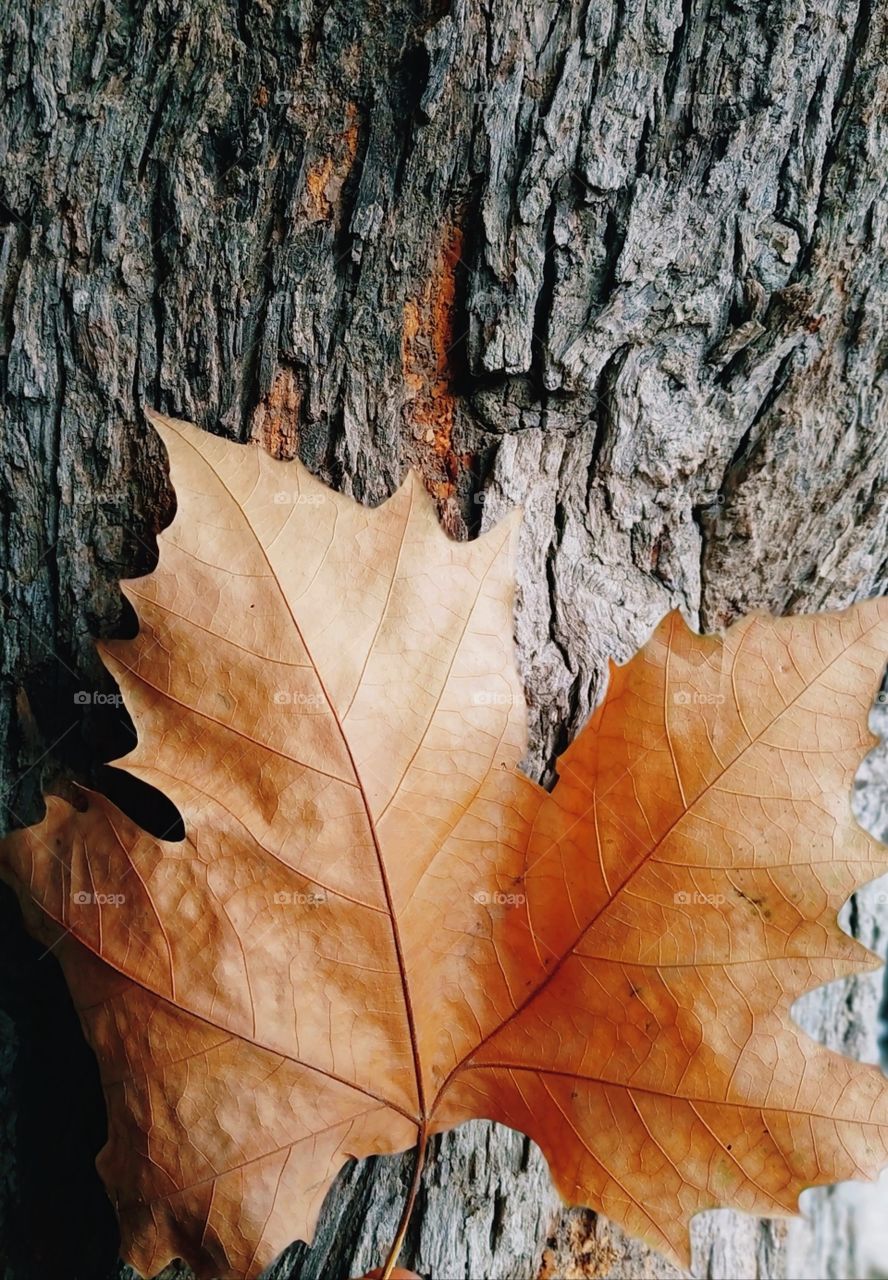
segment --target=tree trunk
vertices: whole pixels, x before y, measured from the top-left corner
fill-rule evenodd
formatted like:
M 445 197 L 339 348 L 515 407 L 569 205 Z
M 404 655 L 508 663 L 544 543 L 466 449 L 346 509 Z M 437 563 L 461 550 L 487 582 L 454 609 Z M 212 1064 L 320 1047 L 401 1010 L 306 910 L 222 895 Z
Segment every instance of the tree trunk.
M 410 464 L 421 471 L 453 536 L 472 536 L 517 502 L 525 507 L 515 636 L 531 708 L 530 774 L 550 781 L 552 761 L 602 692 L 608 658 L 625 659 L 672 606 L 709 631 L 752 608 L 801 612 L 885 591 L 888 568 L 886 369 L 886 5 L 825 0 L 455 0 L 451 8 L 432 0 L 3 0 L 0 148 L 0 350 L 6 411 L 3 439 L 3 784 L 12 826 L 38 819 L 41 771 L 54 768 L 110 791 L 137 815 L 144 801 L 100 763 L 126 751 L 132 733 L 89 639 L 127 629 L 116 580 L 150 568 L 154 533 L 172 514 L 159 447 L 140 412 L 146 403 L 290 457 L 366 503 L 384 499 Z M 54 963 L 24 936 L 10 897 L 3 897 L 0 1206 L 7 1280 L 117 1276 L 115 1225 L 92 1166 L 105 1121 L 96 1075 Z M 560 1209 L 539 1155 L 521 1136 L 478 1122 L 440 1140 L 425 1176 L 406 1261 L 439 1280 L 674 1276 L 670 1267 L 591 1213 Z M 313 1251 L 297 1244 L 273 1271 L 282 1280 L 337 1280 L 379 1261 L 394 1232 L 410 1161 L 389 1158 L 346 1169 L 328 1200 Z M 817 1233 L 725 1214 L 704 1214 L 695 1226 L 696 1269 L 712 1277 L 854 1274 L 837 1201 L 821 1194 Z M 872 1053 L 873 979 L 810 997 L 806 1017 L 836 1044 Z M 859 906 L 851 925 L 877 937 L 876 917 Z

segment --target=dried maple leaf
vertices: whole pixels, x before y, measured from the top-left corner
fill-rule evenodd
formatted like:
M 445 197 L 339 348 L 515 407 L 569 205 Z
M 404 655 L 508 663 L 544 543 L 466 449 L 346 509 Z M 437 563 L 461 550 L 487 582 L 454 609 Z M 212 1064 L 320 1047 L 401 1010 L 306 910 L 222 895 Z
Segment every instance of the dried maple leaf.
M 661 1250 L 686 1261 L 690 1215 L 719 1204 L 768 1215 L 792 1212 L 804 1186 L 875 1173 L 888 1159 L 888 1088 L 880 1072 L 827 1051 L 792 1024 L 790 1003 L 808 988 L 876 963 L 836 922 L 836 910 L 855 887 L 886 868 L 886 851 L 856 825 L 849 807 L 852 776 L 871 742 L 866 715 L 888 651 L 888 601 L 868 602 L 840 614 L 786 619 L 748 617 L 719 638 L 699 638 L 673 613 L 634 660 L 612 670 L 606 699 L 558 764 L 559 782 L 549 795 L 516 770 L 525 746 L 525 712 L 512 658 L 511 520 L 471 544 L 447 540 L 416 478 L 375 511 L 326 489 L 301 467 L 162 418 L 179 512 L 161 538 L 157 571 L 124 587 L 141 620 L 138 638 L 101 646 L 139 731 L 125 769 L 169 795 L 185 819 L 182 843 L 147 836 L 100 794 L 89 794 L 84 812 L 50 796 L 44 822 L 9 839 L 3 857 L 36 927 L 53 940 L 101 1067 L 110 1125 L 99 1167 L 120 1214 L 124 1256 L 145 1274 L 181 1255 L 203 1276 L 252 1277 L 296 1234 L 309 1240 L 324 1193 L 346 1158 L 401 1150 L 472 1117 L 488 1117 L 524 1131 L 542 1146 L 565 1199 L 590 1205 Z

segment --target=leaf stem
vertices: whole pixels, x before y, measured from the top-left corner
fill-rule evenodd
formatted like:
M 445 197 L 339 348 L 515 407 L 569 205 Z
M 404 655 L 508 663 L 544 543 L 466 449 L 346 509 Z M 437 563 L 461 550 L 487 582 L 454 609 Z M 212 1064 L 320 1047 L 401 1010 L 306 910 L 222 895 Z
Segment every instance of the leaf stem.
M 382 1271 L 381 1280 L 389 1280 L 401 1252 L 418 1192 L 425 1160 L 428 1136 L 426 1125 L 424 1123 L 419 1132 L 413 1175 L 395 1239 L 391 1247 Z

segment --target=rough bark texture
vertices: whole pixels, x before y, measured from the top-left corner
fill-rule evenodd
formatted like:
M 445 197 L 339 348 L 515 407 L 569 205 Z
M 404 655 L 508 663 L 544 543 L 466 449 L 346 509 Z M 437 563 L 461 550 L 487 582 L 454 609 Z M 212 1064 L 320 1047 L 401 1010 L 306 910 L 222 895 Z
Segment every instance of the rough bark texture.
M 129 731 L 89 640 L 127 627 L 115 581 L 150 567 L 153 534 L 171 512 L 159 449 L 139 411 L 146 402 L 242 440 L 252 434 L 368 503 L 384 498 L 409 463 L 421 469 L 451 533 L 469 537 L 516 501 L 525 506 L 516 638 L 532 710 L 531 773 L 542 778 L 601 690 L 608 657 L 625 658 L 672 605 L 709 630 L 747 609 L 813 609 L 884 591 L 888 577 L 886 369 L 886 5 L 876 0 L 453 0 L 147 0 L 3 0 L 0 129 L 0 367 L 3 371 L 3 764 L 10 824 L 38 818 L 40 769 L 55 768 L 100 784 L 161 831 L 170 816 L 100 764 L 125 750 Z M 96 1077 L 53 963 L 24 938 L 10 900 L 2 899 L 2 1239 L 8 1280 L 116 1275 L 114 1223 L 91 1166 L 104 1124 Z M 670 1277 L 675 1272 L 593 1215 L 559 1209 L 538 1155 L 518 1136 L 476 1124 L 439 1142 L 410 1237 L 410 1260 L 437 1278 Z M 842 1233 L 850 1210 L 821 1195 L 818 1234 L 712 1214 L 696 1226 L 696 1270 L 712 1277 L 855 1274 Z M 387 1159 L 347 1170 L 330 1198 L 314 1251 L 296 1245 L 274 1275 L 332 1280 L 380 1259 L 398 1214 L 409 1163 Z M 877 988 L 858 984 L 809 999 L 809 1022 L 848 1050 L 869 1049 Z M 851 924 L 885 944 L 872 910 L 860 906 Z

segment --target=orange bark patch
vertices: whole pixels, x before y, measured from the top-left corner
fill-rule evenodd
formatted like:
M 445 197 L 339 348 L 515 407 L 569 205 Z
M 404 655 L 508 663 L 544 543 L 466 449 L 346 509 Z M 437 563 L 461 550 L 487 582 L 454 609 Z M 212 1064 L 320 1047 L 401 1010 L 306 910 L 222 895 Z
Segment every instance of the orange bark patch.
M 614 1264 L 617 1260 L 617 1252 L 610 1243 L 597 1237 L 595 1229 L 596 1216 L 589 1212 L 584 1212 L 569 1220 L 567 1239 L 545 1248 L 536 1280 L 598 1280 L 611 1274 Z
M 456 303 L 456 274 L 463 247 L 463 230 L 453 224 L 446 230 L 435 269 L 419 294 L 406 300 L 403 311 L 402 338 L 402 365 L 404 380 L 410 396 L 405 412 L 414 439 L 420 446 L 417 458 L 428 488 L 439 500 L 452 496 L 457 473 L 468 464 L 469 456 L 454 453 L 452 446 L 455 403 L 453 388 L 452 352 L 458 337 L 455 333 Z
M 281 367 L 276 374 L 271 390 L 258 403 L 253 414 L 252 435 L 272 456 L 282 459 L 292 459 L 297 455 L 299 442 L 299 420 L 303 389 L 295 371 L 289 367 Z
M 348 168 L 350 168 L 356 156 L 359 138 L 358 119 L 358 112 L 355 103 L 348 103 L 346 110 L 346 128 L 339 136 L 344 145 L 345 152 L 348 158 Z
M 306 195 L 309 212 L 315 220 L 329 220 L 332 216 L 332 203 L 327 193 L 327 189 L 333 170 L 333 158 L 327 155 L 307 171 L 306 178 Z
M 319 157 L 307 169 L 305 183 L 305 207 L 311 221 L 330 221 L 334 218 L 342 188 L 354 162 L 357 152 L 359 137 L 357 108 L 350 102 L 346 110 L 346 128 L 333 136 L 331 153 Z

